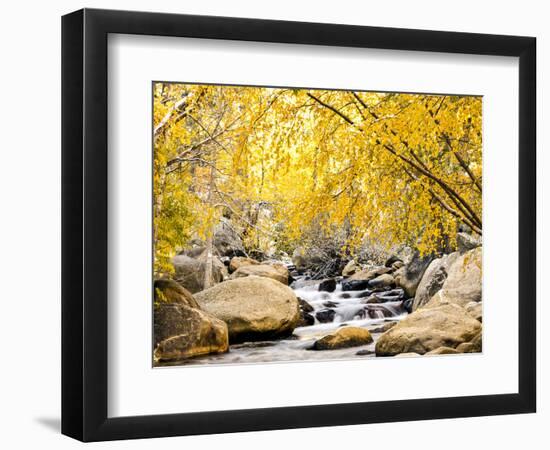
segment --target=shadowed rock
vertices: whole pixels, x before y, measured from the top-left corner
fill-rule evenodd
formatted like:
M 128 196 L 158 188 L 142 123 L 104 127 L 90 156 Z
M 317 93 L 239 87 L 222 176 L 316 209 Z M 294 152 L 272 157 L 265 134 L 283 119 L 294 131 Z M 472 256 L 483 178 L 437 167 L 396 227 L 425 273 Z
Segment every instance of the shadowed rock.
M 333 321 L 336 314 L 334 310 L 330 309 L 325 309 L 317 312 L 315 316 L 320 323 L 329 323 Z
M 155 345 L 154 358 L 157 362 L 180 360 L 212 353 L 222 353 L 228 351 L 228 329 L 225 323 L 204 311 L 190 307 L 182 303 L 163 303 L 154 308 L 154 341 Z
M 328 280 L 323 280 L 319 285 L 318 291 L 322 291 L 329 292 L 334 292 L 337 284 L 335 279 L 326 279 Z
M 408 297 L 414 297 L 425 271 L 433 259 L 432 256 L 419 257 L 418 251 L 414 256 L 409 264 L 397 270 L 394 274 L 396 284 L 403 289 Z
M 455 252 L 448 255 L 445 255 L 432 261 L 424 273 L 416 291 L 412 309 L 415 310 L 423 306 L 441 289 L 447 278 L 449 269 L 452 265 L 460 256 L 458 252 Z
M 193 308 L 201 309 L 191 293 L 174 280 L 166 279 L 159 279 L 154 281 L 154 298 L 156 303 L 181 303 Z
M 371 280 L 353 280 L 349 279 L 347 280 L 343 280 L 341 284 L 342 286 L 342 290 L 345 291 L 356 291 L 365 290 L 370 287 L 369 286 L 369 281 Z

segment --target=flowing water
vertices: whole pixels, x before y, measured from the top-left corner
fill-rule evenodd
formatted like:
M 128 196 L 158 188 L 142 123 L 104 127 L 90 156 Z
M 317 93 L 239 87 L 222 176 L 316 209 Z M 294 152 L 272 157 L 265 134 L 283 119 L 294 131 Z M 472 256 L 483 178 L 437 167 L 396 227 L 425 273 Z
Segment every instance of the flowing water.
M 388 322 L 394 322 L 403 319 L 407 314 L 402 301 L 402 291 L 394 289 L 376 293 L 371 290 L 343 291 L 340 281 L 333 292 L 319 292 L 320 281 L 309 281 L 297 280 L 291 286 L 298 297 L 306 301 L 314 309 L 309 313 L 315 318 L 312 325 L 296 328 L 291 336 L 285 339 L 245 343 L 230 345 L 230 352 L 223 354 L 209 355 L 168 365 L 238 364 L 295 361 L 327 360 L 375 357 L 374 353 L 375 343 L 382 332 L 380 328 Z M 316 351 L 310 349 L 316 340 L 344 326 L 362 327 L 370 330 L 374 340 L 371 344 L 343 349 Z M 365 303 L 368 299 L 373 300 L 373 293 L 376 298 L 376 303 Z

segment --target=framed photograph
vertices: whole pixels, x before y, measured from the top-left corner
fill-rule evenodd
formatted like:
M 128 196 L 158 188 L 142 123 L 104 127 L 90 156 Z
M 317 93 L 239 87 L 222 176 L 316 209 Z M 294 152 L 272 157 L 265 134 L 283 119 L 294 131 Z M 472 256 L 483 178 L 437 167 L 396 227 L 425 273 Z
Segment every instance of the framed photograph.
M 83 441 L 92 441 L 536 412 L 536 179 L 536 38 L 231 18 L 84 9 L 62 17 L 62 257 L 62 433 Z

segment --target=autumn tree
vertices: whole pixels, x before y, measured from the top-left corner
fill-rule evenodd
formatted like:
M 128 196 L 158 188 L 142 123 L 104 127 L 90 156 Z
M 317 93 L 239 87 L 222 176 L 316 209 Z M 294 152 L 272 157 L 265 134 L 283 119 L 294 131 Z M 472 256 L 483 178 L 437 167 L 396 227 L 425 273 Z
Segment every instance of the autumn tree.
M 303 242 L 312 228 L 334 237 L 337 230 L 345 230 L 343 250 L 353 255 L 367 239 L 389 244 L 406 243 L 428 253 L 452 245 L 458 224 L 465 224 L 478 234 L 482 234 L 481 98 L 477 97 L 194 85 L 155 83 L 154 88 L 154 222 L 155 271 L 170 271 L 170 258 L 177 250 L 185 247 L 192 238 L 199 238 L 206 243 L 207 258 L 211 259 L 213 231 L 222 214 L 230 214 L 248 249 L 262 251 L 269 247 L 289 250 Z
M 346 198 L 354 204 L 363 204 L 362 213 L 348 215 L 357 229 L 369 223 L 370 234 L 379 235 L 388 229 L 394 240 L 416 244 L 424 251 L 431 251 L 443 244 L 444 239 L 454 238 L 457 222 L 464 222 L 476 233 L 482 234 L 481 209 L 482 186 L 481 171 L 481 98 L 468 97 L 346 92 L 307 92 L 334 131 L 324 148 L 337 146 L 341 153 L 339 161 L 349 161 L 335 185 L 328 180 L 326 194 Z

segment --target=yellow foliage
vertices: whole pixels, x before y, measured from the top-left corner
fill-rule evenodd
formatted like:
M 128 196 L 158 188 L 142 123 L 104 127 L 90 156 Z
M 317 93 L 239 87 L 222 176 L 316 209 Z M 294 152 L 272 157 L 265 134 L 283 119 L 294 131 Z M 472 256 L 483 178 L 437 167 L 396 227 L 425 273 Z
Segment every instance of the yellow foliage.
M 394 244 L 411 244 L 425 254 L 453 244 L 457 226 L 462 221 L 481 234 L 482 186 L 482 101 L 480 97 L 244 87 L 155 83 L 153 87 L 154 103 L 154 181 L 155 271 L 167 271 L 170 257 L 192 238 L 206 239 L 222 214 L 229 214 L 241 228 L 248 248 L 289 247 L 300 242 L 306 229 L 313 224 L 329 234 L 336 226 L 350 229 L 345 248 L 352 253 L 367 239 Z

